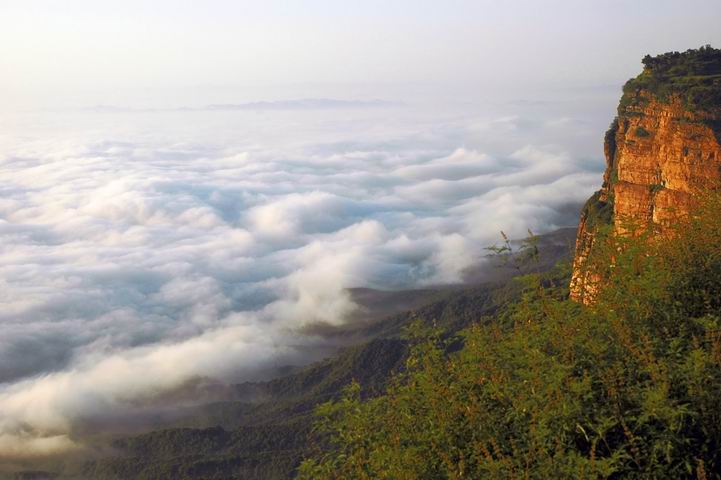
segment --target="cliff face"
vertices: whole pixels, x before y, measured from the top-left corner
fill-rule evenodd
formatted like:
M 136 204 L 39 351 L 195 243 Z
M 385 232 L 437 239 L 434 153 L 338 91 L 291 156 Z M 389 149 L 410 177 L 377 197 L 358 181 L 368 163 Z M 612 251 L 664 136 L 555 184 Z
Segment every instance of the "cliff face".
M 582 212 L 577 238 L 571 289 L 572 298 L 590 304 L 598 287 L 597 278 L 587 265 L 600 231 L 605 226 L 613 235 L 628 234 L 650 227 L 653 234 L 663 234 L 664 227 L 690 211 L 695 193 L 721 185 L 721 147 L 718 127 L 721 122 L 721 110 L 716 103 L 721 89 L 721 76 L 715 71 L 700 77 L 703 82 L 703 94 L 696 97 L 690 96 L 693 80 L 685 83 L 656 74 L 653 69 L 672 68 L 690 52 L 695 55 L 698 50 L 679 54 L 661 67 L 653 62 L 670 55 L 644 59 L 646 68 L 640 76 L 630 81 L 625 88 L 618 113 L 605 138 L 605 153 L 607 165 L 601 189 L 587 203 Z M 709 53 L 718 66 L 711 62 L 711 68 L 721 70 L 721 51 L 710 49 Z M 688 72 L 677 68 L 679 72 L 688 77 Z M 707 100 L 701 104 L 696 100 Z

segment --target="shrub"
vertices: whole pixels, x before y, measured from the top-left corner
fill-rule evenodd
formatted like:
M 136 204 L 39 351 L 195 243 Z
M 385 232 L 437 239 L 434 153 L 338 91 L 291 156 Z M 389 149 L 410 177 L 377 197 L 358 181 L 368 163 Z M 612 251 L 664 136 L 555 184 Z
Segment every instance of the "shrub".
M 634 133 L 636 137 L 645 138 L 645 137 L 649 137 L 651 135 L 650 132 L 643 127 L 642 126 L 638 126 L 637 128 L 636 126 Z
M 506 308 L 492 324 L 473 326 L 464 332 L 464 348 L 449 355 L 438 331 L 417 329 L 411 332 L 414 344 L 405 373 L 396 377 L 384 396 L 362 401 L 360 384 L 351 384 L 342 400 L 320 406 L 317 432 L 330 447 L 303 463 L 298 474 L 305 479 L 343 478 L 362 479 L 562 478 L 721 478 L 721 215 L 721 198 L 714 193 L 689 217 L 664 236 L 606 237 L 592 258 L 603 285 L 592 308 L 569 301 L 567 287 L 540 275 L 523 276 L 524 298 Z
M 721 108 L 721 51 L 708 45 L 697 49 L 691 49 L 684 52 L 671 52 L 653 57 L 649 55 L 643 58 L 644 71 L 638 76 L 628 81 L 623 88 L 624 95 L 619 106 L 619 114 L 623 113 L 630 106 L 642 106 L 649 100 L 642 93 L 647 92 L 652 94 L 661 101 L 667 101 L 672 97 L 678 97 L 688 109 L 693 111 L 712 112 Z

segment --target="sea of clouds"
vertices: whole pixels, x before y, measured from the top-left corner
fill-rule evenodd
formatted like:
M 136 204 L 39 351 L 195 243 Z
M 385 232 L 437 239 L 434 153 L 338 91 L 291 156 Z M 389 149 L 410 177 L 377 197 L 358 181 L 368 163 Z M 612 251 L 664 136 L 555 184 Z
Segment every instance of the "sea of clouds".
M 86 111 L 12 114 L 0 120 L 0 458 L 42 455 L 79 447 L 76 434 L 86 425 L 105 417 L 128 418 L 138 415 L 156 399 L 200 377 L 230 382 L 261 378 L 278 366 L 306 363 L 326 353 L 332 340 L 303 331 L 310 324 L 343 325 L 357 309 L 347 288 L 399 289 L 464 282 L 464 273 L 484 260 L 485 247 L 498 241 L 499 229 L 518 239 L 529 229 L 542 233 L 576 223 L 579 206 L 600 183 L 602 133 L 609 116 L 574 104 L 506 104 L 484 110 L 459 108 L 453 111 L 397 105 L 374 107 L 260 111 Z

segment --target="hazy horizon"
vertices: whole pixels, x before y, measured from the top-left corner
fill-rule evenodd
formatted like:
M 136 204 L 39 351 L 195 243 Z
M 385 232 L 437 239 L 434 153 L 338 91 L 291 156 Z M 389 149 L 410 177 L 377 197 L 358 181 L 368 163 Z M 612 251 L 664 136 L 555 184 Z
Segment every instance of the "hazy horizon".
M 420 101 L 473 102 L 502 97 L 518 99 L 545 91 L 617 87 L 638 70 L 641 56 L 721 43 L 717 22 L 721 15 L 721 4 L 711 0 L 697 0 L 680 4 L 670 0 L 656 1 L 651 10 L 646 4 L 620 1 L 573 2 L 568 0 L 499 2 L 460 0 L 446 2 L 414 1 L 349 3 L 324 0 L 267 2 L 215 0 L 201 3 L 175 0 L 110 2 L 34 0 L 27 2 L 4 2 L 0 6 L 0 67 L 7 73 L 0 78 L 0 99 L 5 109 L 76 108 L 100 104 L 127 107 L 173 107 L 311 98 L 370 99 L 416 102 Z

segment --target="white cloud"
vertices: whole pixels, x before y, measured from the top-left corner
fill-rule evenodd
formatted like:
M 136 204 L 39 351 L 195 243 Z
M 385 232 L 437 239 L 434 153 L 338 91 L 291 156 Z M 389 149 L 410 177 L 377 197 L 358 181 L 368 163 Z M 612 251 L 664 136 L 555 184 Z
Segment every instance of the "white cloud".
M 394 173 L 401 177 L 412 181 L 425 180 L 437 180 L 456 181 L 497 171 L 500 167 L 497 160 L 486 154 L 477 151 L 458 148 L 449 156 L 419 164 L 406 165 L 397 169 Z
M 34 130 L 30 121 L 6 132 L 0 152 L 0 328 L 0 458 L 73 448 L 76 430 L 106 416 L 136 415 L 155 404 L 153 400 L 201 376 L 227 382 L 256 377 L 277 365 L 310 361 L 312 348 L 328 341 L 299 334 L 298 329 L 312 322 L 343 323 L 356 308 L 345 289 L 352 287 L 399 288 L 463 281 L 463 271 L 476 262 L 501 229 L 522 236 L 527 227 L 540 232 L 576 221 L 566 208 L 583 200 L 598 183 L 598 175 L 561 148 L 532 142 L 544 123 L 507 115 L 488 121 L 429 112 L 398 112 L 390 119 L 383 110 L 357 112 L 338 125 L 342 112 L 288 112 L 258 116 L 251 113 L 124 114 L 51 117 Z M 551 122 L 555 130 L 574 126 Z

